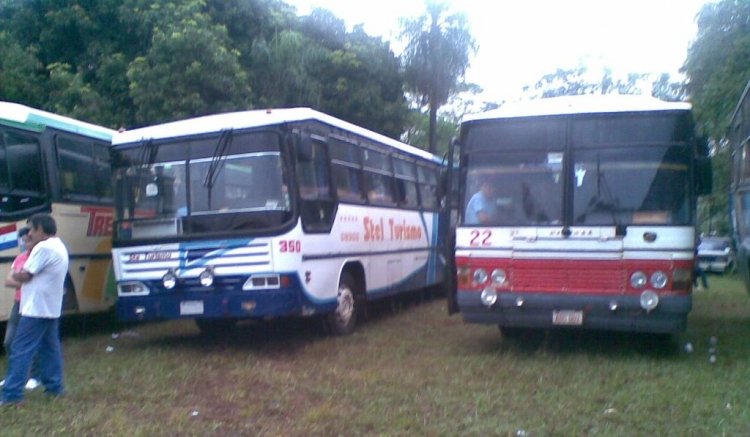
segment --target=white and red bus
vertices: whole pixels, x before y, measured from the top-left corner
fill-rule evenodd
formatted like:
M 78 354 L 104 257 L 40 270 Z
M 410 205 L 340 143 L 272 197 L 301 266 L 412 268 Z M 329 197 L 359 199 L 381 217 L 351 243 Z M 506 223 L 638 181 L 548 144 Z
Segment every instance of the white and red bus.
M 497 324 L 505 334 L 519 333 L 519 328 L 549 328 L 560 327 L 664 333 L 683 331 L 691 309 L 696 237 L 696 196 L 710 189 L 710 166 L 705 145 L 697 143 L 689 103 L 669 103 L 642 96 L 577 96 L 536 100 L 503 106 L 496 110 L 465 117 L 453 155 L 460 156 L 459 170 L 455 178 L 460 188 L 460 207 L 455 254 L 457 288 L 451 302 L 467 322 Z M 469 207 L 470 199 L 485 185 L 482 220 L 476 218 L 476 201 Z
M 438 183 L 440 162 L 429 153 L 308 108 L 293 108 L 218 114 L 123 132 L 113 138 L 116 212 L 113 256 L 118 288 L 117 314 L 123 320 L 194 318 L 201 330 L 220 330 L 243 318 L 261 319 L 285 316 L 324 316 L 333 333 L 344 334 L 353 331 L 359 307 L 374 299 L 440 284 L 445 275 L 444 260 L 438 253 Z
M 18 229 L 25 227 L 29 216 L 41 212 L 50 213 L 57 222 L 58 235 L 66 244 L 70 257 L 69 273 L 66 278 L 63 312 L 67 314 L 98 312 L 111 309 L 116 298 L 111 262 L 111 235 L 113 215 L 112 184 L 110 165 L 110 149 L 113 130 L 10 102 L 0 102 L 0 277 L 5 278 L 13 260 L 19 254 Z M 7 288 L 0 296 L 0 321 L 6 321 L 13 303 L 14 293 Z

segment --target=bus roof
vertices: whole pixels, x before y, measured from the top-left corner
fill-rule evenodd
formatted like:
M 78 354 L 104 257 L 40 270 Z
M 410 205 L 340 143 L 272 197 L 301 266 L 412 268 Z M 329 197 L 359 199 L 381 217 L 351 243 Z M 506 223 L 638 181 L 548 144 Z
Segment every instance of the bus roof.
M 0 124 L 12 125 L 34 131 L 39 132 L 47 127 L 108 141 L 108 143 L 117 131 L 100 126 L 25 106 L 20 104 L 9 102 L 0 101 Z
M 226 129 L 241 129 L 277 125 L 292 122 L 311 120 L 316 120 L 329 125 L 340 128 L 406 152 L 434 162 L 440 162 L 439 158 L 428 152 L 331 116 L 310 108 L 300 107 L 293 108 L 254 110 L 210 115 L 161 124 L 117 133 L 113 139 L 113 145 L 140 142 L 144 140 L 174 138 L 199 134 L 219 132 Z
M 497 109 L 481 113 L 465 115 L 463 122 L 483 120 L 544 116 L 586 114 L 655 111 L 689 111 L 691 107 L 690 103 L 680 102 L 666 102 L 649 96 L 633 95 L 578 95 L 538 99 L 505 104 Z

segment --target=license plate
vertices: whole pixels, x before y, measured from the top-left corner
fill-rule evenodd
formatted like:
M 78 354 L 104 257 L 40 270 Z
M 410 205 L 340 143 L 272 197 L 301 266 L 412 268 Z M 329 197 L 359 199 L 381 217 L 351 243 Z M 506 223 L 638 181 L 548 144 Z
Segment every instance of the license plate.
M 199 301 L 180 301 L 180 315 L 200 315 L 204 313 L 204 308 L 203 301 L 197 300 Z
M 582 325 L 583 319 L 583 315 L 582 311 L 564 310 L 560 310 L 558 311 L 553 311 L 552 316 L 552 324 L 557 325 L 578 326 Z

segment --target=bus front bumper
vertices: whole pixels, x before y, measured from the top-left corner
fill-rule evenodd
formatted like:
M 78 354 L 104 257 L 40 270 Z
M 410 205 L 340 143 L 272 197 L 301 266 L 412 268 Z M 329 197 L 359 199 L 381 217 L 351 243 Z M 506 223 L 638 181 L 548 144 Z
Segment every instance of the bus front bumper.
M 279 289 L 275 290 L 230 292 L 218 292 L 166 293 L 142 296 L 119 296 L 116 305 L 117 318 L 122 321 L 139 321 L 187 318 L 269 318 L 289 316 L 310 316 L 330 311 L 335 308 L 337 302 L 314 303 L 304 293 L 297 289 Z
M 627 295 L 602 296 L 582 295 L 565 295 L 545 293 L 498 293 L 496 302 L 489 307 L 483 304 L 479 292 L 458 290 L 457 299 L 464 321 L 471 323 L 497 324 L 502 327 L 553 328 L 569 328 L 657 333 L 675 333 L 684 331 L 687 323 L 687 315 L 692 308 L 692 295 L 668 296 L 660 297 L 658 306 L 649 312 L 641 308 L 639 296 Z

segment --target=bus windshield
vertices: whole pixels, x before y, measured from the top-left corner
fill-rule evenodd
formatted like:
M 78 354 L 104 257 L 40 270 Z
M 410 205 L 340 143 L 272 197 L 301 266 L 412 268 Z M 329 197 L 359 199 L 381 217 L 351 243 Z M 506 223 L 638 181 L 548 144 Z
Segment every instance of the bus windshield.
M 117 233 L 119 238 L 135 238 L 234 231 L 257 231 L 280 225 L 291 218 L 291 210 L 284 167 L 277 136 L 269 134 L 242 134 L 218 138 L 173 141 L 156 145 L 143 145 L 125 152 L 121 162 L 130 164 L 116 169 L 115 174 L 117 192 L 116 201 L 117 218 L 120 222 Z M 154 156 L 154 163 L 144 163 L 126 158 Z M 144 152 L 148 147 L 154 150 Z
M 573 204 L 573 225 L 618 225 L 659 224 L 686 225 L 691 223 L 689 196 L 688 149 L 680 146 L 654 146 L 637 148 L 619 148 L 599 150 L 590 149 L 577 151 L 574 163 Z
M 43 179 L 42 163 L 39 143 L 35 136 L 23 134 L 8 130 L 0 130 L 0 217 L 9 215 L 41 206 L 45 202 L 46 198 Z
M 467 200 L 464 204 L 464 211 L 462 215 L 465 224 L 479 224 L 492 226 L 533 225 L 557 225 L 562 223 L 562 200 L 563 196 L 562 169 L 562 152 L 495 152 L 477 153 L 469 158 L 466 191 Z M 478 201 L 487 204 L 487 215 L 485 220 L 480 220 L 475 217 Z

